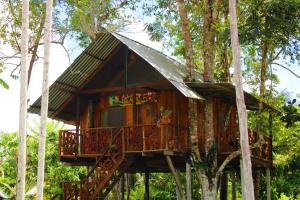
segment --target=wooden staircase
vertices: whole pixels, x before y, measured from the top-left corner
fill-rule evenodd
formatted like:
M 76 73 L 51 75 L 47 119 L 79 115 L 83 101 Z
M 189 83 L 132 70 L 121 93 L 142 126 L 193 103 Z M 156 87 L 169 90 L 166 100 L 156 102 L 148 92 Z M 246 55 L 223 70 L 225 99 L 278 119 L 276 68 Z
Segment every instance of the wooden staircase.
M 96 163 L 90 170 L 85 179 L 80 182 L 76 183 L 64 183 L 63 187 L 64 191 L 63 200 L 82 200 L 105 199 L 108 194 L 119 180 L 126 170 L 132 163 L 134 161 L 133 157 L 125 157 L 124 150 L 124 129 L 119 129 L 117 133 L 112 136 L 111 144 L 107 148 L 104 152 L 103 155 L 98 157 Z

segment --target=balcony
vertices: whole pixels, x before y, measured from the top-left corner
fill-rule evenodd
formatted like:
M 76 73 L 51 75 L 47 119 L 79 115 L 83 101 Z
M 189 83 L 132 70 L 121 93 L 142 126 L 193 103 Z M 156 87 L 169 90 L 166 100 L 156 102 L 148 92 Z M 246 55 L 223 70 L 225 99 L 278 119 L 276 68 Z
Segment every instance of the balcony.
M 147 125 L 138 125 L 118 127 L 112 127 L 81 129 L 76 134 L 76 130 L 61 130 L 59 134 L 59 156 L 60 160 L 64 160 L 62 158 L 82 157 L 89 158 L 101 156 L 108 147 L 115 148 L 122 148 L 122 151 L 128 153 L 151 152 L 158 152 L 168 150 L 178 152 L 186 152 L 188 149 L 188 132 L 187 128 L 179 127 L 169 124 L 151 124 Z M 117 144 L 112 144 L 113 139 L 119 132 L 122 136 L 118 138 Z
M 251 157 L 257 161 L 263 162 L 272 163 L 272 137 L 263 135 L 259 135 L 255 132 L 250 129 L 248 129 L 249 139 L 249 144 L 251 152 Z M 235 130 L 237 129 L 231 129 L 231 131 L 229 131 L 222 136 L 219 137 L 219 151 L 218 149 L 219 154 L 223 155 L 227 155 L 234 151 L 236 151 L 240 148 L 239 133 Z

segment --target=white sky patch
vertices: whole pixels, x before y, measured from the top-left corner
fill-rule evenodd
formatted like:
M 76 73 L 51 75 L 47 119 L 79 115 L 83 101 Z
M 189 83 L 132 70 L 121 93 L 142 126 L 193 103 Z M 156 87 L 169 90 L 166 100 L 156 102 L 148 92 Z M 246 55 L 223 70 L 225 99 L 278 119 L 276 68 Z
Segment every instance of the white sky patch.
M 11 70 L 9 69 L 0 75 L 8 84 L 10 88 L 7 90 L 0 87 L 0 132 L 12 132 L 18 130 L 19 116 L 19 93 L 20 87 L 19 80 L 13 80 L 9 77 Z M 51 56 L 49 74 L 49 85 L 56 80 L 61 73 L 69 66 L 69 62 L 66 53 L 63 48 L 59 45 L 51 44 Z M 31 79 L 29 87 L 28 96 L 30 101 L 29 104 L 34 102 L 41 94 L 42 86 L 42 77 L 43 63 L 43 59 L 40 59 L 33 68 Z M 33 119 L 39 119 L 36 115 L 29 114 L 29 123 Z M 43 47 L 41 47 L 39 51 L 39 55 L 43 55 Z M 6 50 L 9 51 L 9 49 Z

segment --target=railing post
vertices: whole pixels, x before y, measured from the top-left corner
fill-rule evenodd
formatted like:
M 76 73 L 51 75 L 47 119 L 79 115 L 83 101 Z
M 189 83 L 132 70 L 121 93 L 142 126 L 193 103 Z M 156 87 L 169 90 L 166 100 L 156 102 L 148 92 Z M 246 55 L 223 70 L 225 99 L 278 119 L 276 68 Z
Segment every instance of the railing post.
M 145 143 L 145 137 L 144 124 L 142 127 L 142 133 L 143 147 L 143 151 L 145 151 L 146 144 Z
M 79 133 L 80 117 L 80 98 L 78 94 L 76 97 L 76 136 L 75 134 L 76 140 L 75 151 L 75 155 L 79 154 L 78 153 L 79 143 Z
M 124 134 L 125 130 L 124 132 L 125 128 L 123 128 L 125 127 L 121 128 L 121 132 L 122 146 L 122 153 L 125 153 L 126 149 L 125 148 L 125 132 Z
M 59 133 L 59 137 L 58 148 L 58 160 L 60 160 L 61 156 L 61 147 L 62 137 L 61 136 L 62 132 L 60 129 Z

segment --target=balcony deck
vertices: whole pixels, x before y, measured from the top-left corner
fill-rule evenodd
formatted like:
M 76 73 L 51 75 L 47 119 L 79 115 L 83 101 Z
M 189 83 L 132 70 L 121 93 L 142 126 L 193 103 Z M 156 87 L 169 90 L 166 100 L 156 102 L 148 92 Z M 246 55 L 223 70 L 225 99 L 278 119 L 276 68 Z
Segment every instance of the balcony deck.
M 92 165 L 96 162 L 96 158 L 102 156 L 107 147 L 119 149 L 121 147 L 123 153 L 130 156 L 135 155 L 138 159 L 137 166 L 132 168 L 132 171 L 138 171 L 139 165 L 141 169 L 148 168 L 158 171 L 164 171 L 164 166 L 168 166 L 165 162 L 164 155 L 172 155 L 178 162 L 178 167 L 184 169 L 185 160 L 189 157 L 187 155 L 189 151 L 188 129 L 184 127 L 179 127 L 169 124 L 151 124 L 147 125 L 140 125 L 117 127 L 94 128 L 79 130 L 78 135 L 75 130 L 61 130 L 59 136 L 59 160 L 70 165 Z M 260 137 L 249 129 L 249 141 L 253 160 L 256 167 L 265 165 L 272 166 L 272 138 L 265 136 Z M 218 156 L 220 161 L 224 160 L 230 153 L 239 150 L 239 137 L 237 133 L 232 135 L 217 138 L 218 150 Z M 116 143 L 112 144 L 113 138 L 117 133 L 121 133 L 119 138 Z M 238 160 L 231 164 L 237 165 Z
M 93 128 L 81 130 L 77 135 L 76 130 L 61 130 L 59 136 L 59 161 L 82 165 L 85 161 L 87 166 L 96 161 L 96 157 L 102 156 L 104 151 L 110 146 L 113 148 L 120 148 L 121 145 L 125 154 L 142 154 L 146 156 L 148 155 L 165 153 L 180 154 L 186 153 L 188 150 L 188 133 L 187 128 L 174 126 L 169 124 L 150 124 L 148 125 L 140 125 L 117 127 Z M 122 137 L 120 138 L 119 147 L 112 145 L 113 136 L 120 132 L 121 132 Z

